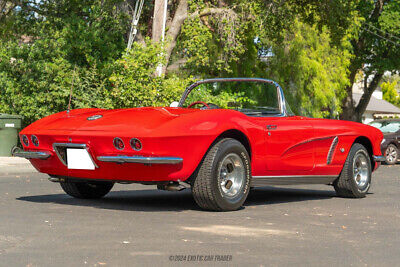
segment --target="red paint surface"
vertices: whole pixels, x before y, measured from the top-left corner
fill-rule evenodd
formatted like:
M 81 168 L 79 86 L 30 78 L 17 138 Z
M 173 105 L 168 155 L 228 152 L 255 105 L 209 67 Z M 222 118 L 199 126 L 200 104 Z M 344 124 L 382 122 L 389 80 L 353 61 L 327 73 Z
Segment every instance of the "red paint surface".
M 56 175 L 84 178 L 137 181 L 183 181 L 190 177 L 213 142 L 227 130 L 236 130 L 242 132 L 251 144 L 252 176 L 275 175 L 338 175 L 355 139 L 362 136 L 371 142 L 374 155 L 381 155 L 380 144 L 383 136 L 380 131 L 370 126 L 352 122 L 322 119 L 312 119 L 298 116 L 288 117 L 250 117 L 236 111 L 219 109 L 207 110 L 180 108 L 134 108 L 115 110 L 88 109 L 72 110 L 69 115 L 65 112 L 55 114 L 38 121 L 25 128 L 20 134 L 30 136 L 34 133 L 40 140 L 39 148 L 31 144 L 24 150 L 37 151 L 49 151 L 53 155 L 47 160 L 31 160 L 32 164 L 41 172 Z M 52 144 L 57 143 L 82 143 L 87 145 L 92 156 L 99 168 L 93 171 L 87 170 L 69 170 L 60 161 L 53 151 Z M 108 155 L 171 156 L 183 158 L 183 163 L 178 165 L 163 165 L 123 164 L 100 162 L 95 158 Z M 339 139 L 331 165 L 326 164 L 327 154 L 333 139 L 336 135 Z M 138 138 L 142 143 L 142 150 L 136 151 L 129 146 L 130 138 Z M 115 137 L 121 138 L 125 144 L 125 150 L 118 150 L 112 145 Z M 96 114 L 104 115 L 99 119 L 90 121 L 86 118 Z M 276 125 L 276 129 L 267 130 L 267 125 Z M 344 148 L 344 152 L 340 152 L 340 148 Z

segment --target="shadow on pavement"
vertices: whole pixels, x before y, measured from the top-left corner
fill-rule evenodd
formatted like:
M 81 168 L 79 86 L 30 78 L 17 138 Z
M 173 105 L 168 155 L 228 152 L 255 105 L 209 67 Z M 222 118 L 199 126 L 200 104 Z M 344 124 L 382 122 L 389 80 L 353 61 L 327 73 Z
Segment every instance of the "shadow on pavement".
M 196 210 L 200 210 L 196 204 L 189 189 L 179 192 L 167 192 L 156 190 L 142 190 L 120 191 L 110 192 L 105 198 L 93 200 L 87 199 L 76 199 L 64 194 L 55 194 L 27 196 L 17 198 L 17 200 L 39 203 L 53 203 L 65 205 L 82 206 L 86 206 L 104 209 L 132 211 L 146 211 L 150 212 L 159 211 L 173 211 Z M 328 199 L 336 196 L 334 191 L 317 190 L 284 188 L 266 187 L 252 189 L 244 206 L 266 205 L 324 199 Z
M 264 205 L 276 204 L 294 202 L 313 200 L 329 199 L 337 196 L 334 190 L 323 190 L 303 189 L 291 188 L 269 187 L 260 187 L 252 189 L 245 203 L 245 206 Z

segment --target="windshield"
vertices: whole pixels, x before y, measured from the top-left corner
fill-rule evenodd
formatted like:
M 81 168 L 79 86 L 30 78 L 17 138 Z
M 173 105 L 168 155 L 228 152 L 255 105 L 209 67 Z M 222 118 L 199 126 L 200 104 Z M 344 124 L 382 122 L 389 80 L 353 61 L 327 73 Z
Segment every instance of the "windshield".
M 400 121 L 374 121 L 368 124 L 379 129 L 383 132 L 386 133 L 392 133 L 396 132 L 400 130 Z
M 207 107 L 202 103 L 197 103 L 197 107 L 205 109 L 210 108 L 214 108 L 233 109 L 244 113 L 250 116 L 271 116 L 281 114 L 279 91 L 277 85 L 273 82 L 268 80 L 262 81 L 223 81 L 225 80 L 217 81 L 213 80 L 210 82 L 202 83 L 193 88 L 186 97 L 184 96 L 181 101 L 182 107 L 194 107 L 190 104 L 201 101 L 207 103 Z

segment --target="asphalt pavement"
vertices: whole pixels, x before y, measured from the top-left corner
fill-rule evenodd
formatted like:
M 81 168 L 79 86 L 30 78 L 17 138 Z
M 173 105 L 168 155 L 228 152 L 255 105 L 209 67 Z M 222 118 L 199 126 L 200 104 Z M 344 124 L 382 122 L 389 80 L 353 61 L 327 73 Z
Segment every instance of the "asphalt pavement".
M 373 186 L 365 199 L 346 199 L 336 197 L 332 187 L 322 185 L 287 187 L 264 187 L 252 191 L 243 209 L 233 212 L 208 212 L 200 210 L 196 205 L 189 190 L 178 192 L 157 191 L 154 186 L 132 185 L 118 185 L 102 200 L 78 200 L 65 195 L 59 185 L 48 181 L 46 175 L 40 174 L 22 162 L 16 167 L 11 163 L 5 164 L 3 159 L 3 165 L 0 164 L 0 266 L 142 266 L 199 265 L 230 266 L 246 265 L 267 266 L 399 266 L 400 259 L 400 166 L 382 166 L 373 176 Z

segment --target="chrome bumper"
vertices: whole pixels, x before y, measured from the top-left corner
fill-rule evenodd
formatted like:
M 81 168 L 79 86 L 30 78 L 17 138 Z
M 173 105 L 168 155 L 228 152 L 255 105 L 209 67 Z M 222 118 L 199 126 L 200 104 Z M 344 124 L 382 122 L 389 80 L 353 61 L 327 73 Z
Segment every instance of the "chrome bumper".
M 377 156 L 373 155 L 373 160 L 376 162 L 384 162 L 386 160 L 384 156 Z
M 128 163 L 132 163 L 149 164 L 178 164 L 183 162 L 183 159 L 178 157 L 152 157 L 132 156 L 133 157 L 125 156 L 100 156 L 96 159 L 103 162 Z
M 44 152 L 28 151 L 23 151 L 22 149 L 18 148 L 13 148 L 12 153 L 12 155 L 16 157 L 20 157 L 28 159 L 43 159 L 43 160 L 48 158 L 52 155 L 48 152 Z

